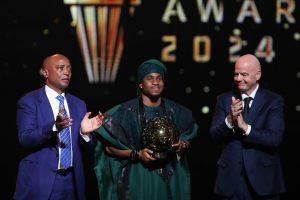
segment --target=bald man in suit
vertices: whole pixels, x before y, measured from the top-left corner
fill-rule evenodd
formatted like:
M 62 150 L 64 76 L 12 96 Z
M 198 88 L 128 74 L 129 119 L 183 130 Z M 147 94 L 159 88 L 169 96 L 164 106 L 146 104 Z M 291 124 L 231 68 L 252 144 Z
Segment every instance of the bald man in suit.
M 92 112 L 87 112 L 86 105 L 84 101 L 65 91 L 70 83 L 72 75 L 72 67 L 68 58 L 61 54 L 53 54 L 44 59 L 43 65 L 41 73 L 45 81 L 45 85 L 37 90 L 28 93 L 21 97 L 17 105 L 17 123 L 19 143 L 24 149 L 25 155 L 20 162 L 15 191 L 14 195 L 14 199 L 19 200 L 56 200 L 60 199 L 69 200 L 86 200 L 85 187 L 85 180 L 82 156 L 82 147 L 93 148 L 94 140 L 90 132 L 98 128 L 102 125 L 103 115 L 100 113 L 92 118 L 89 118 Z M 62 153 L 65 149 L 68 145 L 70 149 L 68 158 L 70 165 L 64 166 Z M 64 143 L 61 134 L 65 131 L 70 143 Z M 64 100 L 61 105 L 56 96 L 60 96 Z
M 210 134 L 213 140 L 222 146 L 222 151 L 218 161 L 217 176 L 214 190 L 218 197 L 223 200 L 276 200 L 280 199 L 280 194 L 286 191 L 279 153 L 279 147 L 281 143 L 284 132 L 284 99 L 279 95 L 261 87 L 258 82 L 262 75 L 260 62 L 254 55 L 246 54 L 238 59 L 235 64 L 234 73 L 235 90 L 222 94 L 218 96 L 215 108 L 215 112 L 210 129 Z

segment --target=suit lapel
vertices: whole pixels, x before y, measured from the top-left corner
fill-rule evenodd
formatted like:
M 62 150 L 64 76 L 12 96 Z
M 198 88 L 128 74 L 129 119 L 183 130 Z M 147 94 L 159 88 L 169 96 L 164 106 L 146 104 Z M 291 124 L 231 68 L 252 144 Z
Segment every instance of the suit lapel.
M 263 108 L 266 101 L 265 95 L 264 94 L 263 89 L 259 88 L 256 94 L 250 109 L 248 116 L 248 120 L 247 120 L 249 124 L 252 124 L 257 115 L 259 114 L 261 109 Z
M 48 99 L 45 91 L 45 87 L 42 87 L 39 91 L 39 98 L 38 96 L 40 105 L 43 115 L 43 119 L 48 123 L 49 121 L 49 123 L 54 121 L 55 119 L 50 103 Z

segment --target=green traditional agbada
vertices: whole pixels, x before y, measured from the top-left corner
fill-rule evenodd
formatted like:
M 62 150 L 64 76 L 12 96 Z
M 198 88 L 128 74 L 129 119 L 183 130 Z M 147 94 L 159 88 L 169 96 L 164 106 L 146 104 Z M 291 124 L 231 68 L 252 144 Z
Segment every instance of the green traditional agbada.
M 142 112 L 146 121 L 157 116 L 166 116 L 173 121 L 176 126 L 178 133 L 178 138 L 184 140 L 190 140 L 197 136 L 198 125 L 194 120 L 191 111 L 183 106 L 164 98 L 161 105 L 157 107 L 151 107 L 143 106 L 138 97 L 127 102 L 114 107 L 106 112 L 106 118 L 103 123 L 103 126 L 96 131 L 98 142 L 95 153 L 95 164 L 94 169 L 97 177 L 100 199 L 105 200 L 127 199 L 132 200 L 162 200 L 166 199 L 183 200 L 189 200 L 191 196 L 190 185 L 190 174 L 185 151 L 179 155 L 174 152 L 167 161 L 159 162 L 154 161 L 152 164 L 144 164 L 138 161 L 113 157 L 106 154 L 103 147 L 108 144 L 119 149 L 134 149 L 139 150 L 143 148 L 142 139 Z

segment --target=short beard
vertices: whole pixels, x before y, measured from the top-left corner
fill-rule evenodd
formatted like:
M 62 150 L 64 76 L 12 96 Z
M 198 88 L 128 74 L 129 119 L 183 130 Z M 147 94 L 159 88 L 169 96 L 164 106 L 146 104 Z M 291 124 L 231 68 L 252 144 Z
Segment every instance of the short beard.
M 162 95 L 156 95 L 152 96 L 147 96 L 152 100 L 150 101 L 155 102 L 159 100 L 161 96 Z
M 144 92 L 142 91 L 144 90 L 139 90 L 140 92 L 141 93 L 146 96 L 153 102 L 157 102 L 161 97 L 161 93 L 156 95 L 151 95 L 147 94 Z

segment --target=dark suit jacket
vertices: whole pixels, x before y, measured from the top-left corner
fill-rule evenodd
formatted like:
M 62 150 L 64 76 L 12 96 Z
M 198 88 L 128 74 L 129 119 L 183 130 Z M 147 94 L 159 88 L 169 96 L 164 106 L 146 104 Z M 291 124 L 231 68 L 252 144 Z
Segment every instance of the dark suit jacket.
M 215 192 L 220 195 L 227 196 L 231 196 L 238 184 L 244 162 L 245 172 L 254 190 L 260 195 L 268 195 L 277 194 L 285 191 L 285 187 L 281 164 L 278 149 L 281 142 L 284 131 L 284 99 L 280 96 L 268 90 L 259 87 L 251 107 L 247 120 L 252 128 L 250 134 L 247 136 L 240 135 L 238 130 L 234 131 L 228 128 L 225 122 L 225 118 L 230 111 L 231 107 L 231 96 L 240 97 L 233 92 L 229 92 L 218 96 L 215 111 L 210 130 L 210 135 L 214 141 L 223 145 L 222 153 L 218 161 L 218 170 L 215 187 Z
M 58 152 L 56 134 L 54 134 L 52 130 L 55 120 L 50 103 L 46 95 L 45 88 L 43 87 L 25 95 L 18 101 L 17 108 L 17 123 L 19 142 L 25 149 L 26 154 L 19 164 L 19 168 L 14 196 L 15 199 L 48 200 L 52 189 L 58 165 Z M 76 184 L 76 189 L 80 200 L 85 199 L 85 182 L 83 165 L 80 145 L 79 145 L 82 139 L 79 132 L 81 121 L 86 112 L 86 104 L 78 98 L 66 92 L 65 97 L 68 103 L 71 118 L 73 119 L 73 123 L 71 127 L 72 141 L 74 175 Z

